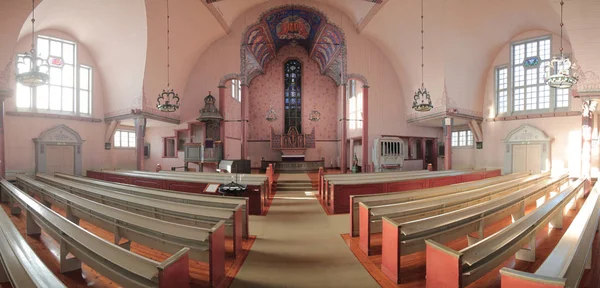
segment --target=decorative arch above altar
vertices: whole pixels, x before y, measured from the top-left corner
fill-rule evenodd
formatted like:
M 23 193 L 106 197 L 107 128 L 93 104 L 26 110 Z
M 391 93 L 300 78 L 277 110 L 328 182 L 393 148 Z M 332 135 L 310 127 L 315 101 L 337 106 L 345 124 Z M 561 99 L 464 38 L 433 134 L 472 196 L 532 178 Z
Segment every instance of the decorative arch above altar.
M 260 16 L 258 22 L 248 27 L 243 35 L 241 46 L 241 73 L 242 83 L 247 85 L 257 76 L 263 74 L 267 63 L 274 58 L 278 50 L 285 45 L 301 45 L 309 52 L 309 57 L 318 63 L 321 74 L 330 76 L 338 86 L 345 81 L 346 61 L 346 52 L 345 37 L 343 31 L 334 24 L 330 23 L 324 13 L 312 7 L 297 5 L 284 5 L 268 10 Z

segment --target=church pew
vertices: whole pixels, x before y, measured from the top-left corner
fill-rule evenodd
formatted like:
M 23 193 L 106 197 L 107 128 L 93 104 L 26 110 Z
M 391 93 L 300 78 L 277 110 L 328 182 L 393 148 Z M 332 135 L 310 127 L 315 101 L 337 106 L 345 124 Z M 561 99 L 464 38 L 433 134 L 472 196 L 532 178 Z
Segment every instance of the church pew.
M 374 207 L 389 205 L 399 203 L 444 195 L 477 189 L 517 179 L 529 176 L 531 172 L 520 172 L 481 180 L 430 188 L 413 190 L 407 191 L 391 192 L 379 194 L 353 195 L 350 196 L 350 202 L 351 208 L 350 212 L 351 226 L 351 235 L 354 237 L 359 236 L 360 203 Z M 550 172 L 543 174 L 549 176 Z
M 542 175 L 538 174 L 523 178 L 513 180 L 498 184 L 476 189 L 459 192 L 447 195 L 443 195 L 411 201 L 372 207 L 360 202 L 360 212 L 359 237 L 359 241 L 361 250 L 368 255 L 371 255 L 370 245 L 372 233 L 382 233 L 383 219 L 387 217 L 389 221 L 402 222 L 423 218 L 446 213 L 503 196 L 506 194 L 534 185 L 547 179 L 547 175 Z M 568 179 L 566 174 L 557 179 L 557 182 L 566 183 Z
M 3 178 L 0 182 L 2 193 L 10 198 L 11 204 L 11 214 L 19 216 L 22 208 L 26 213 L 26 227 L 27 235 L 39 235 L 42 229 L 60 244 L 59 257 L 61 274 L 81 269 L 81 261 L 102 275 L 126 287 L 166 287 L 189 287 L 189 271 L 188 248 L 183 248 L 161 263 L 135 254 L 121 247 L 104 240 L 80 227 L 37 201 L 11 184 Z M 213 286 L 219 285 L 222 278 L 218 282 L 213 279 Z M 66 258 L 70 252 L 75 258 Z
M 472 206 L 467 204 L 465 208 L 429 217 L 422 217 L 418 219 L 405 221 L 403 218 L 395 219 L 383 217 L 383 225 L 382 270 L 389 278 L 398 283 L 402 283 L 401 262 L 401 256 L 407 255 L 425 250 L 425 244 L 424 240 L 428 239 L 444 243 L 466 236 L 470 245 L 483 238 L 483 232 L 485 228 L 511 215 L 515 218 L 522 217 L 528 204 L 535 202 L 542 197 L 550 198 L 551 192 L 560 191 L 561 186 L 569 181 L 566 174 L 561 176 L 545 180 L 532 186 L 519 189 L 512 189 L 509 193 L 505 193 L 501 196 Z M 469 236 L 473 232 L 478 232 L 478 238 Z
M 200 173 L 182 172 L 172 171 L 173 173 L 154 172 L 131 170 L 116 170 L 115 172 L 136 174 L 141 175 L 145 175 L 151 177 L 160 176 L 172 181 L 192 182 L 213 183 L 219 183 L 224 184 L 234 182 L 244 185 L 247 185 L 248 191 L 259 191 L 256 187 L 260 189 L 264 209 L 268 206 L 268 200 L 271 195 L 270 187 L 268 179 L 265 175 L 255 174 L 238 174 L 216 173 L 204 172 Z M 169 184 L 172 188 L 174 184 Z M 195 192 L 193 191 L 183 191 L 186 192 Z
M 127 184 L 109 182 L 105 181 L 59 173 L 55 173 L 55 177 L 61 179 L 97 187 L 102 189 L 125 193 L 144 197 L 177 203 L 183 203 L 192 205 L 227 208 L 234 208 L 242 204 L 242 236 L 248 239 L 249 232 L 248 199 L 243 197 L 237 197 L 221 196 L 202 194 L 195 194 L 184 192 L 179 192 L 167 190 L 148 188 Z
M 10 282 L 11 286 L 15 288 L 46 287 L 66 287 L 45 265 L 35 253 L 19 232 L 3 209 L 0 210 L 0 283 L 5 283 Z
M 233 237 L 234 253 L 237 257 L 242 251 L 242 210 L 240 205 L 234 208 L 220 208 L 216 207 L 192 205 L 147 198 L 119 192 L 103 189 L 88 185 L 71 182 L 43 174 L 37 174 L 37 180 L 84 198 L 113 207 L 149 217 L 160 219 L 165 221 L 204 228 L 209 228 L 224 220 L 226 224 L 225 235 Z M 27 176 L 17 175 L 17 182 L 20 183 L 25 179 L 32 179 Z
M 202 228 L 179 224 L 148 217 L 115 208 L 91 201 L 35 180 L 21 178 L 20 184 L 25 184 L 26 192 L 37 194 L 43 204 L 48 206 L 55 205 L 66 211 L 68 219 L 75 223 L 79 223 L 79 218 L 100 228 L 114 233 L 114 243 L 118 245 L 123 237 L 129 241 L 119 245 L 128 249 L 132 241 L 154 249 L 168 253 L 175 253 L 185 247 L 189 248 L 189 258 L 198 261 L 208 263 L 210 270 L 210 282 L 223 278 L 225 271 L 225 254 L 224 221 L 219 222 L 211 228 Z
M 143 175 L 139 173 L 108 171 L 97 171 L 87 170 L 87 177 L 106 181 L 122 183 L 151 188 L 184 192 L 189 192 L 195 194 L 202 194 L 207 185 L 211 183 L 218 183 L 223 184 L 230 183 L 231 179 L 224 178 L 215 180 L 179 179 L 170 175 L 155 173 L 152 175 Z M 266 208 L 268 201 L 268 196 L 265 189 L 261 187 L 265 183 L 256 181 L 252 182 L 248 181 L 244 181 L 239 184 L 247 185 L 247 190 L 242 196 L 248 198 L 248 204 L 249 214 L 254 215 L 262 215 Z M 218 195 L 217 193 L 207 195 Z
M 516 253 L 516 259 L 533 262 L 535 258 L 536 233 L 553 220 L 554 227 L 562 227 L 562 218 L 564 207 L 575 197 L 582 194 L 586 180 L 580 179 L 574 182 L 567 188 L 530 213 L 520 218 L 510 225 L 488 237 L 483 239 L 472 245 L 459 251 L 454 250 L 433 240 L 426 240 L 426 287 L 464 287 L 474 282 L 485 275 Z
M 426 170 L 418 170 L 416 171 L 385 172 L 373 173 L 347 174 L 327 174 L 323 175 L 322 183 L 322 187 L 319 193 L 321 196 L 322 201 L 326 199 L 331 187 L 331 182 L 346 181 L 365 181 L 386 178 L 396 178 L 429 174 L 434 174 L 454 172 L 453 170 L 449 171 L 441 171 L 433 172 Z
M 588 196 L 586 200 L 571 224 L 551 253 L 547 257 L 541 266 L 533 273 L 524 272 L 504 267 L 500 270 L 501 278 L 501 284 L 503 288 L 518 287 L 526 288 L 543 287 L 579 287 L 579 283 L 585 269 L 590 269 L 592 261 L 592 246 L 596 232 L 597 232 L 600 213 L 600 184 L 597 183 Z
M 350 195 L 375 194 L 385 193 L 393 191 L 402 191 L 429 188 L 465 182 L 473 181 L 493 177 L 500 176 L 500 170 L 487 171 L 483 170 L 481 171 L 459 171 L 444 173 L 434 172 L 420 176 L 404 177 L 394 179 L 384 178 L 386 179 L 360 180 L 351 182 L 347 181 L 340 183 L 330 182 L 331 187 L 328 191 L 328 196 L 330 199 L 327 206 L 328 211 L 332 214 L 348 213 L 350 210 Z

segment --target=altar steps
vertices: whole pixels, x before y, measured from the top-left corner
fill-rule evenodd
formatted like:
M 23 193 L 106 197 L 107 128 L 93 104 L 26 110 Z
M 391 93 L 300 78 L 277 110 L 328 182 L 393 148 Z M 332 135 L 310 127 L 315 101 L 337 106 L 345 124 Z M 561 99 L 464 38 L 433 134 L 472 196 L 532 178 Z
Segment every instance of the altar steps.
M 281 180 L 277 181 L 277 191 L 311 191 L 316 190 L 313 186 L 311 181 L 309 180 Z

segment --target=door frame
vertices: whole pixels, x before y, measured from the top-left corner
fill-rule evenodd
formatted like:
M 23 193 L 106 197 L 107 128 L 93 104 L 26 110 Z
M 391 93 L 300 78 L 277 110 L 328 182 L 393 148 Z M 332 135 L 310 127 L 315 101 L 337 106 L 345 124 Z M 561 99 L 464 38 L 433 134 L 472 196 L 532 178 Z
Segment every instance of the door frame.
M 512 164 L 513 145 L 518 144 L 541 144 L 540 163 L 540 171 L 546 171 L 551 169 L 550 154 L 550 147 L 552 138 L 551 138 L 543 131 L 536 127 L 529 124 L 522 124 L 522 125 L 508 133 L 506 137 L 503 141 L 505 146 L 504 159 L 503 174 L 508 174 L 512 173 L 513 162 Z
M 35 144 L 35 173 L 46 173 L 46 145 L 63 146 L 74 146 L 74 172 L 76 176 L 82 176 L 82 144 L 85 142 L 77 132 L 64 124 L 61 124 L 42 132 L 38 138 L 32 139 Z

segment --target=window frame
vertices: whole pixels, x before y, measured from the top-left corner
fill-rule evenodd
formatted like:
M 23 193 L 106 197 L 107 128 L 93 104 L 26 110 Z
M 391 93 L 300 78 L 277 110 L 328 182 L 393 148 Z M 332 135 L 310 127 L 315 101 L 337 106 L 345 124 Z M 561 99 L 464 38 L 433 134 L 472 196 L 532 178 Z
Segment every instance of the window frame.
M 124 129 L 116 129 L 113 135 L 113 139 L 112 144 L 115 149 L 126 149 L 130 150 L 132 149 L 136 149 L 137 144 L 136 141 L 137 141 L 136 136 L 136 131 Z M 128 141 L 130 137 L 130 133 L 134 135 L 134 139 L 133 146 L 129 146 L 130 142 L 127 142 L 128 146 L 122 146 L 122 137 L 122 133 L 127 133 L 127 137 Z M 121 144 L 121 145 L 117 146 L 116 143 L 116 135 L 117 133 L 121 133 L 119 137 Z
M 239 102 L 243 101 L 242 100 L 241 97 L 241 80 L 237 79 L 231 79 L 231 94 L 232 98 Z
M 463 149 L 471 149 L 474 147 L 474 143 L 475 143 L 472 131 L 468 129 L 464 129 L 466 130 L 460 130 L 452 131 L 451 138 L 451 147 L 452 149 L 456 148 Z M 463 144 L 460 143 L 465 143 Z
M 362 120 L 363 107 L 363 94 L 362 87 L 358 86 L 359 81 L 354 79 L 350 79 L 347 90 L 348 94 L 348 117 L 349 121 L 348 130 L 358 130 L 363 128 Z
M 496 117 L 525 115 L 530 114 L 535 114 L 553 112 L 563 112 L 571 110 L 572 100 L 572 92 L 569 90 L 567 98 L 568 103 L 567 106 L 561 107 L 557 107 L 557 88 L 550 88 L 549 108 L 526 110 L 526 98 L 524 104 L 524 110 L 516 111 L 514 109 L 514 80 L 513 76 L 514 64 L 514 46 L 531 42 L 545 40 L 550 40 L 550 61 L 553 57 L 561 55 L 558 53 L 553 53 L 552 44 L 554 40 L 552 34 L 545 34 L 534 37 L 513 41 L 509 43 L 509 61 L 505 64 L 494 66 L 494 113 Z M 499 107 L 499 84 L 498 71 L 503 68 L 507 68 L 507 112 L 500 112 Z M 564 53 L 564 57 L 571 57 L 572 54 Z M 544 66 L 540 63 L 540 69 Z M 526 82 L 526 71 L 524 75 Z M 525 91 L 525 93 L 525 99 L 527 96 Z M 528 86 L 523 86 L 524 89 Z
M 50 109 L 51 98 L 50 93 L 50 87 L 55 86 L 63 88 L 64 84 L 59 85 L 49 84 L 51 83 L 45 84 L 48 88 L 48 108 L 39 108 L 37 98 L 38 88 L 33 89 L 28 87 L 24 87 L 29 89 L 29 107 L 20 107 L 16 103 L 15 108 L 17 112 L 26 112 L 51 115 L 61 115 L 78 116 L 87 118 L 92 117 L 93 111 L 93 73 L 94 68 L 92 66 L 79 63 L 78 59 L 79 53 L 79 44 L 75 41 L 44 35 L 36 35 L 35 39 L 38 44 L 40 39 L 47 40 L 50 46 L 51 41 L 60 42 L 61 44 L 61 57 L 64 62 L 64 56 L 63 45 L 68 44 L 73 45 L 73 64 L 64 64 L 62 70 L 65 65 L 73 66 L 73 87 L 68 87 L 73 90 L 72 107 L 72 111 L 68 111 L 62 110 L 62 90 L 61 93 L 61 110 L 56 110 Z M 81 112 L 80 105 L 81 101 L 80 94 L 81 90 L 80 86 L 80 69 L 88 69 L 89 75 L 89 85 L 87 90 L 83 89 L 88 92 L 88 113 Z M 18 53 L 14 56 L 17 61 L 24 54 Z M 17 83 L 16 90 L 19 90 L 18 85 L 21 85 Z M 14 96 L 17 102 L 18 94 Z

